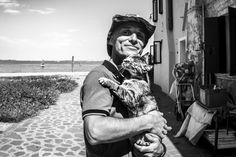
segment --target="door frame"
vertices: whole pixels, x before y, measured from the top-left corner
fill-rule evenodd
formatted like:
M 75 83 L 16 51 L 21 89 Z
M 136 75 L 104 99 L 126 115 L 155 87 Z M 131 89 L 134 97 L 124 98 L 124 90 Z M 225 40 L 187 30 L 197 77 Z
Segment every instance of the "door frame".
M 187 43 L 187 37 L 185 36 L 178 39 L 178 51 L 176 59 L 176 63 L 185 62 L 186 58 Z M 184 49 L 183 47 L 184 45 Z

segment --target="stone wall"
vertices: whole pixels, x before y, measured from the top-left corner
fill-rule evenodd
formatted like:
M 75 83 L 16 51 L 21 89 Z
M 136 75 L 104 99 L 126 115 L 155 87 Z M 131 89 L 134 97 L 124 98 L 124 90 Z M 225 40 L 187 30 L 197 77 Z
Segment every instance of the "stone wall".
M 228 9 L 227 11 L 228 6 L 235 7 L 236 7 L 236 1 L 234 0 L 205 0 L 206 12 L 206 17 L 216 17 L 224 15 L 228 13 Z
M 199 0 L 188 0 L 188 4 L 187 23 L 187 37 L 188 35 L 187 42 L 187 48 L 188 58 L 189 60 L 193 60 L 196 66 L 196 69 L 197 75 L 201 73 L 202 71 L 203 56 L 203 52 L 201 50 L 202 42 L 203 38 L 203 32 L 202 23 L 203 19 L 202 16 L 202 12 L 201 1 Z

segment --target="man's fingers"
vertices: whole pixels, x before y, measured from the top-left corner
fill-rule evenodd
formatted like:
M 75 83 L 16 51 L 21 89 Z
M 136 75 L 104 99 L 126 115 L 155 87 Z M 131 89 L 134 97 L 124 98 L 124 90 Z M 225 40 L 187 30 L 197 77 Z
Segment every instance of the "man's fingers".
M 148 141 L 152 143 L 155 142 L 160 141 L 160 137 L 154 134 L 148 133 L 146 133 L 145 136 Z
M 141 146 L 135 143 L 134 145 L 138 151 L 142 153 L 146 153 L 151 151 L 149 147 L 150 146 Z
M 147 153 L 142 156 L 144 157 L 153 157 L 153 153 Z
M 165 136 L 167 134 L 167 130 L 162 130 L 162 132 Z
M 162 133 L 162 131 L 159 131 L 158 135 L 162 140 L 165 136 L 166 135 Z
M 165 125 L 164 124 L 164 129 L 168 130 L 166 131 L 171 131 L 172 129 L 172 127 Z
M 167 121 L 165 118 L 164 119 L 163 117 L 163 121 L 166 125 Z
M 152 111 L 157 110 L 157 106 L 152 105 L 148 105 L 148 107 L 144 110 L 144 114 L 146 114 Z
M 161 112 L 158 112 L 162 115 L 161 116 L 165 115 Z
M 151 135 L 146 133 L 145 135 L 146 139 L 150 142 L 155 142 L 155 138 L 154 140 L 153 136 L 151 136 Z

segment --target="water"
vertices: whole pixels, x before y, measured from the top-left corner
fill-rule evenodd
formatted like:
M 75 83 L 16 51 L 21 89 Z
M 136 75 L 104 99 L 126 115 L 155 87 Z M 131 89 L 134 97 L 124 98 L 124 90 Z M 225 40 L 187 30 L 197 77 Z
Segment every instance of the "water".
M 72 72 L 72 65 L 70 64 L 45 64 L 45 67 L 43 68 L 38 64 L 0 64 L 0 73 L 19 73 L 36 72 Z M 91 70 L 95 67 L 99 65 L 99 63 L 95 64 L 74 64 L 73 72 L 86 72 Z

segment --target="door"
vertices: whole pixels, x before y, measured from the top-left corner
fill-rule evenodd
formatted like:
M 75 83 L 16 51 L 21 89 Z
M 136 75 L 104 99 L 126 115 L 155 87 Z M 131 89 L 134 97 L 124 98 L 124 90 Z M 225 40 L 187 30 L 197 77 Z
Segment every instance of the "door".
M 228 23 L 227 34 L 229 41 L 229 45 L 227 45 L 227 70 L 231 76 L 234 75 L 236 75 L 236 44 L 235 45 L 236 41 L 236 9 L 231 7 L 229 7 L 228 10 L 229 15 L 228 16 Z

